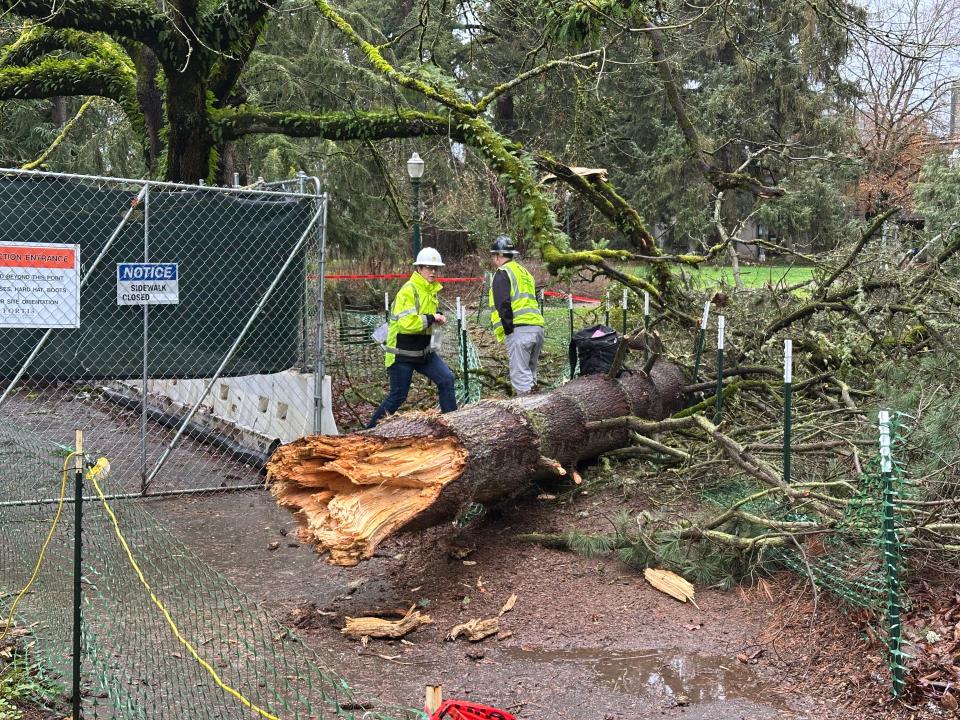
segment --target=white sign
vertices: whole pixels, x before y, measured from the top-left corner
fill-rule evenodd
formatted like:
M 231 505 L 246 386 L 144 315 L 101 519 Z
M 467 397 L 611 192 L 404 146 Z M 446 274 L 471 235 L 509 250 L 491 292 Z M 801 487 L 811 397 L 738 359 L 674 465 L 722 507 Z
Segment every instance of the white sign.
M 0 328 L 80 328 L 80 250 L 79 245 L 40 243 L 0 242 Z
M 178 271 L 178 263 L 119 263 L 117 267 L 117 305 L 140 305 L 179 304 Z

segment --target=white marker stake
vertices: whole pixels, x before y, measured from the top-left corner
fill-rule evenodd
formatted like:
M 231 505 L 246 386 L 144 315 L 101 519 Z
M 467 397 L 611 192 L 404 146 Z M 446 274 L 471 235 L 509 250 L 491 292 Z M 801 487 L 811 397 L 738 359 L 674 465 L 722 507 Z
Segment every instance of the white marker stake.
M 704 307 L 700 326 L 701 330 L 706 331 L 708 326 L 708 322 L 710 307 L 710 300 L 708 300 L 704 303 Z
M 627 289 L 624 289 L 622 299 L 622 308 L 625 312 L 628 308 L 628 293 Z
M 455 316 L 458 321 L 463 319 L 462 318 L 461 297 L 457 295 L 456 300 L 456 314 Z
M 568 294 L 568 310 L 572 311 L 573 309 L 573 296 L 572 294 Z
M 644 315 L 649 317 L 650 311 L 650 299 L 648 291 L 644 291 Z
M 792 382 L 792 340 L 786 339 L 784 342 L 784 382 L 788 384 Z
M 725 318 L 723 315 L 718 315 L 718 322 L 717 349 L 717 374 L 715 395 L 716 399 L 715 403 L 714 424 L 719 425 L 722 419 L 723 399 L 723 361 Z
M 885 410 L 879 412 L 880 449 L 881 463 L 881 473 L 892 473 L 891 441 L 890 428 L 890 412 Z

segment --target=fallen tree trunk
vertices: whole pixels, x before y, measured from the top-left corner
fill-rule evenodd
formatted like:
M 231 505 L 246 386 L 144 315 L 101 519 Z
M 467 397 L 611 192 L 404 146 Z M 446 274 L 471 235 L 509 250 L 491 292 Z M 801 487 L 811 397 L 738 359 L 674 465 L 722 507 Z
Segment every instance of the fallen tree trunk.
M 300 538 L 315 543 L 319 552 L 328 551 L 331 564 L 353 565 L 372 556 L 378 544 L 395 532 L 419 529 L 451 520 L 470 502 L 491 503 L 519 494 L 533 482 L 572 470 L 577 462 L 631 443 L 631 431 L 625 426 L 588 430 L 588 422 L 630 415 L 657 421 L 681 408 L 684 378 L 676 366 L 658 361 L 649 376 L 639 373 L 615 380 L 600 376 L 580 377 L 550 392 L 502 401 L 483 401 L 448 414 L 414 412 L 395 415 L 369 431 L 343 436 L 309 436 L 278 448 L 268 465 L 268 479 L 278 504 L 291 510 L 301 523 Z

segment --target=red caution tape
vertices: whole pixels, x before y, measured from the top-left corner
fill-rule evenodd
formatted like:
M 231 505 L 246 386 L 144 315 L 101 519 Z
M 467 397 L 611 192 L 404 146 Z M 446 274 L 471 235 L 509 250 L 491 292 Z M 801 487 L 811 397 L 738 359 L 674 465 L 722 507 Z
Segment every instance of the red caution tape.
M 409 278 L 409 274 L 328 274 L 323 276 L 327 280 L 380 280 L 403 279 Z M 451 283 L 484 282 L 484 277 L 440 277 L 436 280 L 441 283 Z M 577 302 L 600 303 L 599 299 L 583 296 L 573 295 L 572 299 Z M 547 297 L 554 297 L 567 298 L 570 294 L 556 291 L 545 290 L 543 294 Z M 313 280 L 318 279 L 318 274 L 308 274 L 306 279 Z
M 572 300 L 579 302 L 599 303 L 602 302 L 598 299 L 583 296 L 573 295 Z M 566 298 L 570 296 L 568 293 L 559 292 L 555 291 L 545 290 L 543 294 L 547 297 L 559 297 Z
M 330 274 L 323 276 L 328 280 L 378 280 L 405 279 L 409 277 L 409 274 Z M 437 281 L 443 283 L 468 282 L 483 282 L 483 277 L 438 277 Z M 308 280 L 316 280 L 319 276 L 315 274 L 307 274 Z

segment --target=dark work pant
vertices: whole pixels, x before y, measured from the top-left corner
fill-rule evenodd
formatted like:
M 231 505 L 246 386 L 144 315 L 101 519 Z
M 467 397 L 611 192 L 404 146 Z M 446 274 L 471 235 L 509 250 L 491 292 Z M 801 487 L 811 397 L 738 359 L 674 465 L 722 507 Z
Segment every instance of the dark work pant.
M 398 358 L 387 370 L 390 383 L 390 393 L 374 413 L 366 428 L 373 428 L 385 415 L 395 413 L 407 399 L 414 371 L 419 372 L 437 385 L 440 409 L 444 413 L 456 410 L 457 406 L 454 388 L 454 375 L 437 353 L 431 353 L 422 361 L 411 361 Z

